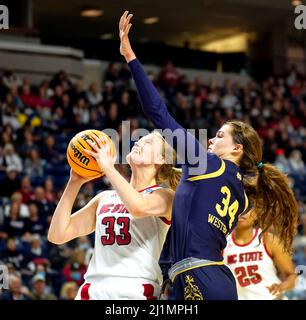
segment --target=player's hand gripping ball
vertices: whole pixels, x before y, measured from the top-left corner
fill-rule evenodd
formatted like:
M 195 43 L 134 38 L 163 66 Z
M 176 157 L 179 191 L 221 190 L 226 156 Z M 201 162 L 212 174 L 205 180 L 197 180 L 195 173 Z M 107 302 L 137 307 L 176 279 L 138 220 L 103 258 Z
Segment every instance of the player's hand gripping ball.
M 69 143 L 67 150 L 67 159 L 70 166 L 74 172 L 83 177 L 90 178 L 97 178 L 103 176 L 104 174 L 101 170 L 95 158 L 88 154 L 84 152 L 84 149 L 91 151 L 94 149 L 90 146 L 90 142 L 95 143 L 94 137 L 98 138 L 110 144 L 111 155 L 115 157 L 116 151 L 113 141 L 104 133 L 100 131 L 96 130 L 86 130 L 79 133 L 73 137 Z

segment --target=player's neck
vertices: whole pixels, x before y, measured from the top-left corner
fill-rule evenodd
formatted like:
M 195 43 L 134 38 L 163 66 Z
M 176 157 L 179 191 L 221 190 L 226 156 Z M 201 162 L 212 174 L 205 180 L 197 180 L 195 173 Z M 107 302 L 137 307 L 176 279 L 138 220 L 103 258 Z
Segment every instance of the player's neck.
M 251 241 L 253 237 L 253 228 L 251 227 L 249 228 L 236 228 L 234 231 L 235 242 L 236 242 L 239 244 L 243 244 L 247 243 Z
M 134 169 L 131 178 L 130 183 L 133 187 L 133 188 L 137 190 L 141 190 L 154 185 L 156 184 L 156 179 L 154 178 L 149 178 L 153 176 L 152 175 L 144 170 L 139 171 Z

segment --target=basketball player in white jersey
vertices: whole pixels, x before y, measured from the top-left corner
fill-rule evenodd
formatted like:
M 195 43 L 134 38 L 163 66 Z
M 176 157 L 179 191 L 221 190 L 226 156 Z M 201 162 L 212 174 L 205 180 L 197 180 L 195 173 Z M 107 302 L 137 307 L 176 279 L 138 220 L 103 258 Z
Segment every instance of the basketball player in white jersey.
M 77 237 L 89 234 L 95 231 L 95 249 L 84 278 L 85 282 L 80 288 L 76 298 L 85 300 L 98 299 L 104 300 L 113 299 L 157 299 L 162 282 L 162 275 L 158 262 L 165 238 L 170 224 L 172 204 L 175 189 L 181 173 L 171 165 L 167 159 L 170 153 L 175 154 L 172 149 L 163 139 L 159 133 L 154 132 L 143 137 L 136 143 L 127 157 L 132 171 L 131 181 L 127 182 L 114 167 L 115 159 L 110 156 L 109 145 L 97 138 L 95 144 L 91 144 L 93 151 L 87 152 L 95 158 L 101 169 L 105 173 L 115 190 L 102 192 L 96 196 L 83 208 L 71 215 L 73 204 L 81 187 L 88 179 L 83 178 L 71 171 L 70 179 L 53 215 L 47 239 L 56 244 L 61 244 L 69 241 Z M 166 182 L 172 188 L 161 188 L 156 184 L 160 181 Z M 168 181 L 164 180 L 167 175 Z
M 227 246 L 224 251 L 224 262 L 231 270 L 234 276 L 235 276 L 239 300 L 264 300 L 285 299 L 283 293 L 294 288 L 296 279 L 295 268 L 291 258 L 283 249 L 277 238 L 270 233 L 262 233 L 261 229 L 254 228 L 254 223 L 256 219 L 256 212 L 252 211 L 240 217 L 237 226 L 228 238 Z M 280 274 L 281 278 L 277 275 Z

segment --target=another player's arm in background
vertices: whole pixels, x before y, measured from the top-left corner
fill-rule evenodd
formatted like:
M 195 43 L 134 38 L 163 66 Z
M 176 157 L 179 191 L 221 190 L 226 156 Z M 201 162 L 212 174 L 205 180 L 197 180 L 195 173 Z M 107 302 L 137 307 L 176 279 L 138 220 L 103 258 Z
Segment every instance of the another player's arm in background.
M 115 169 L 114 165 L 115 161 L 115 157 L 112 158 L 109 144 L 106 140 L 102 141 L 94 136 L 96 144 L 88 142 L 94 151 L 84 150 L 84 152 L 95 158 L 100 168 L 105 174 L 114 188 L 117 192 L 124 205 L 135 218 L 143 218 L 149 216 L 157 216 L 164 217 L 171 221 L 172 204 L 174 196 L 174 191 L 170 189 L 159 189 L 150 194 L 145 196 L 145 197 L 132 187 L 130 183 Z
M 265 234 L 264 237 L 265 244 L 269 254 L 271 255 L 275 265 L 283 277 L 285 279 L 281 283 L 277 284 L 273 284 L 268 287 L 269 291 L 276 296 L 294 288 L 297 276 L 295 272 L 295 266 L 289 254 L 285 252 L 282 246 L 276 237 L 271 234 Z
M 183 159 L 187 162 L 189 158 L 186 156 L 187 150 L 187 146 L 194 149 L 199 156 L 199 157 L 208 155 L 206 151 L 196 138 L 185 129 L 177 123 L 175 119 L 170 115 L 164 102 L 157 90 L 147 76 L 141 64 L 136 58 L 136 56 L 131 47 L 128 35 L 131 26 L 130 22 L 132 15 L 125 11 L 120 20 L 119 24 L 120 48 L 120 52 L 125 58 L 128 64 L 135 82 L 142 106 L 145 114 L 154 124 L 159 129 L 169 129 L 174 132 L 177 129 L 181 129 L 184 135 L 184 139 L 175 139 L 173 146 L 177 152 L 179 157 Z M 181 144 L 182 148 L 177 146 Z M 171 140 L 169 144 L 173 144 Z
M 75 238 L 89 234 L 95 230 L 95 215 L 97 207 L 101 194 L 96 196 L 84 207 L 71 215 L 72 208 L 79 191 L 81 187 L 85 182 L 90 181 L 79 176 L 71 170 L 70 178 L 53 215 L 48 233 L 48 240 L 55 244 L 63 244 Z

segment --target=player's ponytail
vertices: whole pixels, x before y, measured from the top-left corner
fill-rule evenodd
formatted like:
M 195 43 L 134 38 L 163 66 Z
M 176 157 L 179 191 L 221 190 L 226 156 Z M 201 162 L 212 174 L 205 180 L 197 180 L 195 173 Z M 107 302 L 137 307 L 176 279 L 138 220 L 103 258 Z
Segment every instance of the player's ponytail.
M 239 166 L 244 174 L 243 181 L 245 189 L 250 201 L 253 203 L 257 216 L 256 223 L 264 232 L 271 228 L 273 229 L 273 233 L 278 236 L 283 245 L 284 249 L 291 254 L 293 238 L 296 232 L 298 213 L 298 207 L 293 192 L 290 187 L 287 177 L 274 166 L 270 164 L 262 162 L 262 147 L 260 139 L 256 131 L 248 124 L 238 121 L 231 121 L 226 123 L 232 127 L 232 134 L 234 142 L 243 145 L 243 153 L 239 161 Z
M 264 226 L 266 230 L 271 226 L 273 227 L 273 233 L 277 235 L 281 240 L 287 252 L 291 253 L 292 249 L 293 236 L 295 235 L 296 231 L 298 216 L 298 207 L 292 190 L 289 186 L 288 178 L 279 170 L 275 166 L 266 163 L 259 166 L 258 171 L 258 176 L 256 188 L 255 209 L 257 213 L 257 221 L 260 226 Z
M 181 170 L 176 168 L 172 165 L 168 164 L 163 164 L 159 169 L 157 173 L 156 178 L 157 183 L 161 183 L 165 184 L 175 191 L 179 183 L 181 176 Z
M 174 149 L 166 142 L 158 131 L 153 131 L 153 134 L 155 134 L 160 138 L 162 139 L 163 143 L 163 147 L 162 154 L 166 161 L 166 163 L 160 166 L 157 171 L 156 178 L 157 183 L 162 183 L 166 185 L 175 191 L 179 183 L 181 176 L 181 169 L 178 169 L 174 167 L 174 163 L 176 162 L 176 153 Z

